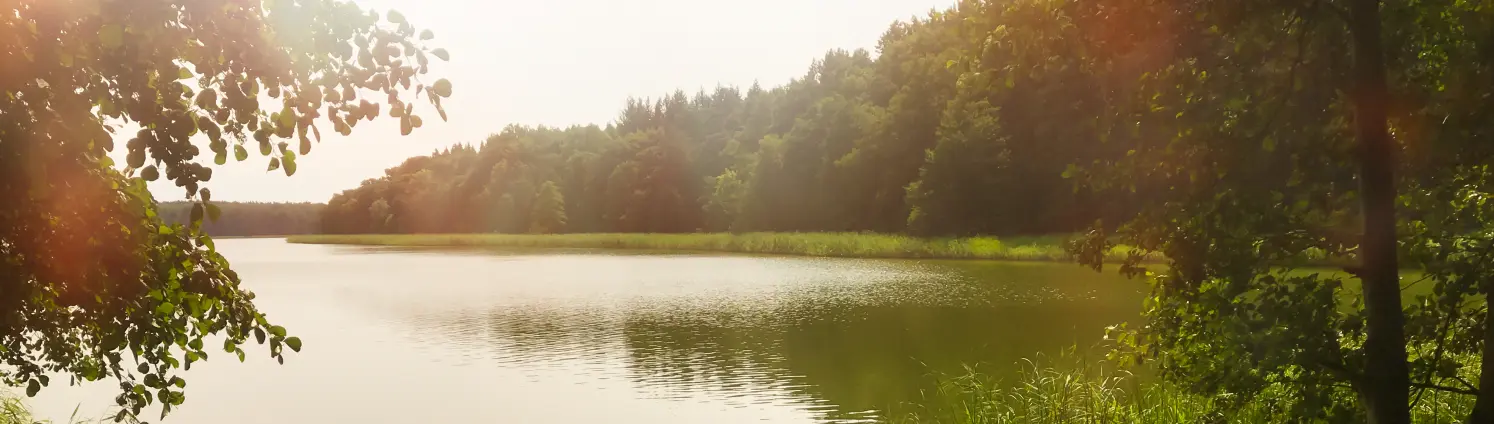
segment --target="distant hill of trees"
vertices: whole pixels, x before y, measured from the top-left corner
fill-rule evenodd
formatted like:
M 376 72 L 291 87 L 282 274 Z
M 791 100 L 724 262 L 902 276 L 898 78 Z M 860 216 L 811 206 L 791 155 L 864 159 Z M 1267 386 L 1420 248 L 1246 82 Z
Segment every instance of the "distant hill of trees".
M 209 234 L 215 236 L 262 236 L 308 234 L 316 233 L 320 226 L 319 220 L 324 204 L 318 203 L 225 202 L 213 202 L 222 213 L 216 221 L 204 220 L 203 228 Z M 159 213 L 164 221 L 172 223 L 188 223 L 193 203 L 177 201 L 159 203 Z
M 1070 166 L 1125 154 L 1120 144 L 1102 142 L 1099 115 L 1104 99 L 1082 56 L 1064 53 L 1065 39 L 1033 37 L 1035 51 L 1056 51 L 1032 57 L 992 50 L 988 36 L 1016 19 L 998 15 L 1000 2 L 974 2 L 968 6 L 893 24 L 878 43 L 878 52 L 833 50 L 813 62 L 803 76 L 777 87 L 722 87 L 695 93 L 677 92 L 654 99 L 629 99 L 613 123 L 564 128 L 512 126 L 476 145 L 459 145 L 412 159 L 329 200 L 322 230 L 333 233 L 842 231 L 900 232 L 928 236 L 1032 234 L 1075 231 L 1103 218 L 1116 221 L 1135 211 L 1134 200 L 1096 198 L 1063 177 Z M 1054 69 L 1047 73 L 989 71 L 987 59 L 1012 69 Z

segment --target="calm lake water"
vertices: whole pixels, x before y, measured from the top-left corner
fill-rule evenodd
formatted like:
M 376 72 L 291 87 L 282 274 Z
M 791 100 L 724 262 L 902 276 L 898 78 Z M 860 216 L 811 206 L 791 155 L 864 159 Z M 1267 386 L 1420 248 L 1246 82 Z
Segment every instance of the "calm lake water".
M 722 423 L 755 422 L 814 423 L 876 421 L 892 405 L 921 402 L 939 373 L 958 373 L 964 364 L 985 363 L 993 374 L 1012 372 L 1021 358 L 1096 344 L 1107 326 L 1135 318 L 1139 309 L 1142 284 L 1070 264 L 951 261 L 871 260 L 715 255 L 647 255 L 585 251 L 441 251 L 288 244 L 278 239 L 219 240 L 218 244 L 272 320 L 306 341 L 303 351 L 277 366 L 264 350 L 251 350 L 247 364 L 221 352 L 187 372 L 187 403 L 167 417 L 165 423 Z M 114 382 L 71 387 L 55 383 L 29 402 L 46 418 L 66 419 L 78 406 L 80 416 L 99 416 L 113 403 Z

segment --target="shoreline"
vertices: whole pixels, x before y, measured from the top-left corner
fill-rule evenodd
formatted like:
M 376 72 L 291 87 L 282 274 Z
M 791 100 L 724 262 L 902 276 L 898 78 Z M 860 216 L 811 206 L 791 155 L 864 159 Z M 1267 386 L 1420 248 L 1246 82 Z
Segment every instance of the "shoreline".
M 899 235 L 864 233 L 700 233 L 666 234 L 615 233 L 549 234 L 329 234 L 288 236 L 286 242 L 301 244 L 332 244 L 369 246 L 563 248 L 766 254 L 795 256 L 883 259 L 953 259 L 1064 262 L 1073 260 L 1062 248 L 1068 234 L 1027 237 L 1010 237 L 922 238 Z M 1124 259 L 1126 252 L 1118 247 L 1107 255 L 1107 262 Z

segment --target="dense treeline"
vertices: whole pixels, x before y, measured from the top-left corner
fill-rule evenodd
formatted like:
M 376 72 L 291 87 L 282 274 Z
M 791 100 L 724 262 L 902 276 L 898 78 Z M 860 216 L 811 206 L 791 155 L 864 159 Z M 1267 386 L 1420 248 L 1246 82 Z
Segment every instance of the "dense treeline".
M 893 25 L 880 40 L 876 57 L 865 51 L 831 51 L 813 62 L 806 74 L 780 87 L 720 88 L 691 95 L 681 91 L 654 100 L 630 99 L 613 124 L 563 128 L 510 126 L 477 146 L 460 145 L 411 160 L 330 199 L 323 230 L 333 233 L 809 231 L 869 231 L 940 235 L 1044 233 L 1077 229 L 1100 217 L 1095 211 L 1122 211 L 1126 209 L 1087 198 L 1062 176 L 1066 168 L 1109 152 L 1096 131 L 1100 93 L 1072 44 L 1058 34 L 1011 34 L 1029 45 L 1021 49 L 1000 47 L 989 40 L 1007 19 L 1002 8 L 974 0 L 954 9 Z M 1031 61 L 1031 72 L 984 73 L 989 64 Z
M 217 208 L 220 214 L 216 220 L 204 219 L 202 225 L 203 231 L 213 236 L 259 236 L 310 234 L 318 232 L 321 214 L 325 204 L 316 203 L 217 202 L 212 202 L 212 207 Z M 173 201 L 159 203 L 158 212 L 165 223 L 190 224 L 192 209 L 198 204 L 194 202 Z

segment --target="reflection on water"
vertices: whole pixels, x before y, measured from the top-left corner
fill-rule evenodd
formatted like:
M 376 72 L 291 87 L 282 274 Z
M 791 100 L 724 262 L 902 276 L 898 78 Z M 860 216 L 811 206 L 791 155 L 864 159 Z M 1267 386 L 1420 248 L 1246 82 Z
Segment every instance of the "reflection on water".
M 578 251 L 421 251 L 288 245 L 276 240 L 224 240 L 218 244 L 261 297 L 263 308 L 314 347 L 291 360 L 330 364 L 314 368 L 318 378 L 350 380 L 360 364 L 390 380 L 422 379 L 423 396 L 446 400 L 459 396 L 440 412 L 447 422 L 874 422 L 889 405 L 925 401 L 920 393 L 932 387 L 935 374 L 960 372 L 964 364 L 985 362 L 987 372 L 1004 375 L 1023 357 L 1098 342 L 1105 327 L 1134 317 L 1140 300 L 1139 284 L 1067 264 L 826 259 L 707 255 L 623 255 Z M 357 400 L 326 392 L 296 408 L 340 408 Z M 202 389 L 188 403 L 214 404 L 218 394 Z M 369 414 L 371 422 L 399 422 L 399 413 Z M 260 393 L 239 381 L 238 395 Z M 482 407 L 483 402 L 502 402 L 506 408 Z M 205 381 L 218 375 L 188 375 Z

